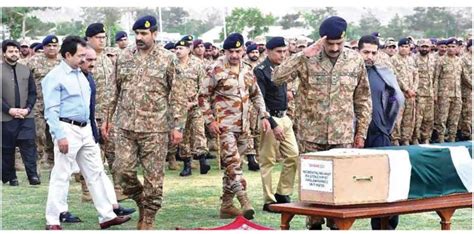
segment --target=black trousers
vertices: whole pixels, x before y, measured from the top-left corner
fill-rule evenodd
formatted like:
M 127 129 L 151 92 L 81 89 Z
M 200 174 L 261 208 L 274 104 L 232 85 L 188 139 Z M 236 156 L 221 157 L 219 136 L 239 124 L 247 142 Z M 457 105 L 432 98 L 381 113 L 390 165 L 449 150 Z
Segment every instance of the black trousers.
M 35 139 L 35 130 L 34 119 L 14 120 L 6 122 L 2 122 L 2 182 L 4 183 L 17 178 L 15 166 L 15 148 L 19 147 L 21 156 L 23 161 L 28 178 L 38 177 L 37 170 L 37 151 Z
M 365 148 L 377 147 L 392 146 L 389 136 L 385 134 L 376 127 L 372 122 L 369 126 L 367 137 L 365 143 Z M 399 216 L 397 215 L 395 216 L 390 216 L 389 219 L 388 229 L 391 230 L 395 230 L 398 225 L 399 221 Z M 372 218 L 371 220 L 371 224 L 372 230 L 380 230 L 381 228 L 381 218 Z

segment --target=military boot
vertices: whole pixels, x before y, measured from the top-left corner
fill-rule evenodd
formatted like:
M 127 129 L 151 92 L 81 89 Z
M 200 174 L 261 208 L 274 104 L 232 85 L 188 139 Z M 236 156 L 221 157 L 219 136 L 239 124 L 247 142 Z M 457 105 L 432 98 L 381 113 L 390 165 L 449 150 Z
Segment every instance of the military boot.
M 82 193 L 81 198 L 82 203 L 83 202 L 88 202 L 92 201 L 92 198 L 85 181 L 84 177 L 81 174 L 80 179 Z
M 258 171 L 260 168 L 258 162 L 256 162 L 255 155 L 251 154 L 249 155 L 247 155 L 248 163 L 248 169 L 251 171 Z
M 234 206 L 233 201 L 234 194 L 228 193 L 224 193 L 221 198 L 222 201 L 220 209 L 220 213 L 219 217 L 222 219 L 230 219 L 238 217 L 236 216 L 241 216 L 242 214 L 241 210 Z
M 140 225 L 138 228 L 138 230 L 153 230 L 154 228 L 155 217 L 157 212 L 158 211 L 154 210 L 144 208 L 142 214 L 143 212 L 142 220 Z
M 237 194 L 237 198 L 241 204 L 243 216 L 247 219 L 250 220 L 254 218 L 255 211 L 250 202 L 245 191 L 239 191 Z
M 185 176 L 190 176 L 192 174 L 191 167 L 191 158 L 184 158 L 183 161 L 184 166 L 182 170 L 179 175 L 184 177 Z
M 178 170 L 180 168 L 176 160 L 176 158 L 174 154 L 167 154 L 168 164 L 168 169 L 171 170 Z
M 200 170 L 200 174 L 207 174 L 207 173 L 210 169 L 211 168 L 208 162 L 207 163 L 206 154 L 202 154 L 198 156 L 199 160 Z

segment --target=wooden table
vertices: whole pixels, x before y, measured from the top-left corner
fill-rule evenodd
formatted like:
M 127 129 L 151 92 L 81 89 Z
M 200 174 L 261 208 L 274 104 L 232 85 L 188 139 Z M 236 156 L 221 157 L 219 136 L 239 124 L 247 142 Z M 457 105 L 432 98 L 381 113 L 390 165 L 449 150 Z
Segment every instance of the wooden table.
M 336 206 L 330 205 L 309 204 L 300 202 L 296 203 L 274 204 L 270 205 L 270 209 L 281 214 L 281 224 L 280 226 L 282 230 L 289 230 L 290 226 L 289 224 L 295 215 L 302 215 L 319 217 L 332 218 L 339 229 L 348 231 L 356 219 L 367 218 L 373 218 L 377 217 L 382 218 L 381 225 L 383 230 L 388 228 L 388 216 L 435 211 L 441 217 L 441 230 L 450 230 L 451 218 L 457 208 L 472 208 L 472 193 L 463 193 L 432 198 L 418 199 L 387 203 L 351 205 Z

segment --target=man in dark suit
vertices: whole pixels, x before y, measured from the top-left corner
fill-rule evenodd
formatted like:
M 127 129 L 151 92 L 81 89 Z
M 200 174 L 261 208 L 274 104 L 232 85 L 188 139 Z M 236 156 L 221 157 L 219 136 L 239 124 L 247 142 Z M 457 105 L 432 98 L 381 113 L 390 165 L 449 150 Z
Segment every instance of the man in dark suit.
M 36 162 L 37 154 L 35 139 L 36 135 L 33 108 L 36 101 L 36 87 L 30 70 L 24 65 L 17 63 L 20 56 L 20 46 L 17 41 L 7 40 L 2 43 L 3 62 L 2 67 L 2 183 L 8 183 L 12 186 L 18 186 L 19 184 L 16 174 L 15 166 L 15 149 L 18 145 L 24 163 L 30 185 L 39 185 L 40 181 L 37 171 L 37 166 Z
M 396 78 L 392 70 L 385 66 L 374 65 L 377 56 L 379 44 L 378 39 L 372 35 L 360 37 L 358 46 L 359 52 L 363 57 L 366 67 L 371 91 L 372 105 L 372 119 L 369 126 L 365 143 L 365 148 L 391 146 L 390 136 L 393 131 L 397 118 L 404 103 L 404 96 L 399 86 Z M 389 223 L 388 228 L 393 230 L 397 227 L 399 218 L 398 215 L 389 217 Z M 381 218 L 372 218 L 371 223 L 372 229 L 377 230 L 381 229 Z

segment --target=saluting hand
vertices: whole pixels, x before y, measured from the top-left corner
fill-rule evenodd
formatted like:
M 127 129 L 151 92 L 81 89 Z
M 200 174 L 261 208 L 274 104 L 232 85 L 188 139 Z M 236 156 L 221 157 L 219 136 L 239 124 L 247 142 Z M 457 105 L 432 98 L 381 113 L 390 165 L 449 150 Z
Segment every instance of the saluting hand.
M 316 55 L 322 51 L 324 42 L 325 42 L 327 36 L 324 36 L 316 41 L 315 43 L 308 47 L 304 49 L 303 50 L 303 54 L 307 57 L 312 57 Z

